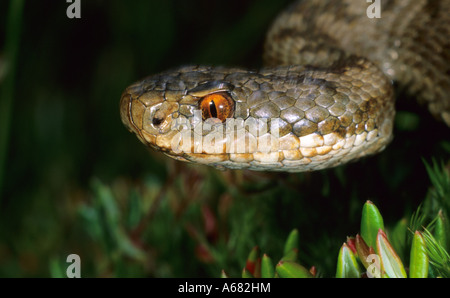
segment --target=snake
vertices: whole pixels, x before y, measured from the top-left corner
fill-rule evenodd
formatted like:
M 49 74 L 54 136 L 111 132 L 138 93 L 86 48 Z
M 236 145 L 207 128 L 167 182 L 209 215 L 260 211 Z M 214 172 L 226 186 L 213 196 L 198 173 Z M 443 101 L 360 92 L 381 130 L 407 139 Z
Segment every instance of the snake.
M 122 123 L 146 146 L 177 160 L 212 166 L 219 169 L 291 172 L 306 172 L 332 168 L 381 152 L 392 141 L 395 115 L 395 105 L 397 90 L 409 95 L 427 108 L 435 118 L 450 126 L 450 0 L 376 0 L 372 1 L 354 0 L 304 0 L 294 2 L 276 17 L 267 33 L 264 45 L 263 64 L 262 69 L 252 70 L 236 67 L 187 65 L 154 74 L 127 87 L 120 98 L 120 112 Z

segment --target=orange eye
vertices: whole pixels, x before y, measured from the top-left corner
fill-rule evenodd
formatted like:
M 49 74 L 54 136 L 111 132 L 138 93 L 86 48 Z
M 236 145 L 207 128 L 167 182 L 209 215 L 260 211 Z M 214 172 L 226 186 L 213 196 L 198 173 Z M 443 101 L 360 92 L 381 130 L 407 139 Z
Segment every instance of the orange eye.
M 233 102 L 231 98 L 227 93 L 223 92 L 215 93 L 203 97 L 199 104 L 202 111 L 202 116 L 204 120 L 211 118 L 216 118 L 223 122 L 232 115 L 233 107 Z

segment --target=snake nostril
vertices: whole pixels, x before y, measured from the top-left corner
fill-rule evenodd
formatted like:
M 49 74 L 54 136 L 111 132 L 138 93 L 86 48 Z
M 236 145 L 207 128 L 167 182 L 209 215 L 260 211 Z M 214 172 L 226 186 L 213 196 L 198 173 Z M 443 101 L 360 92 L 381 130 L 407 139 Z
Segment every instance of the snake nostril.
M 158 126 L 162 124 L 161 123 L 165 120 L 163 118 L 157 117 L 156 116 L 152 119 L 152 123 L 154 126 Z

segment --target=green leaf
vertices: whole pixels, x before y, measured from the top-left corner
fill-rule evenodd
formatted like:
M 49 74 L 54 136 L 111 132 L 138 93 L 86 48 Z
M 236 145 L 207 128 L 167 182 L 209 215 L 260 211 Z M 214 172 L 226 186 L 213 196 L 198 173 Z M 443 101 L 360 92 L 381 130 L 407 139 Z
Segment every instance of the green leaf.
M 358 258 L 362 262 L 363 266 L 367 269 L 369 265 L 371 265 L 372 264 L 368 262 L 368 259 L 369 255 L 373 253 L 373 247 L 372 249 L 368 247 L 363 238 L 358 234 L 357 235 L 355 240 L 355 244 Z
M 100 239 L 102 236 L 102 230 L 101 221 L 99 215 L 99 213 L 92 207 L 85 205 L 81 205 L 78 211 L 79 215 L 82 220 L 83 227 L 92 238 L 93 239 Z
M 419 230 L 425 225 L 425 221 L 427 216 L 425 212 L 422 209 L 422 205 L 419 205 L 419 206 L 416 211 L 412 214 L 410 221 L 409 230 L 411 231 L 415 231 Z M 412 235 L 412 233 L 408 234 L 411 235 Z
M 284 261 L 280 261 L 277 265 L 276 267 L 276 271 L 281 278 L 309 278 L 313 277 L 309 270 L 299 264 L 294 262 Z
M 439 165 L 436 160 L 432 160 L 433 166 L 429 165 L 424 159 L 424 162 L 428 175 L 434 187 L 432 191 L 434 196 L 441 202 L 444 204 L 448 204 L 446 198 L 450 197 L 450 176 L 447 171 L 444 162 L 441 161 Z
M 114 197 L 110 188 L 102 183 L 97 179 L 92 180 L 92 186 L 94 190 L 95 194 L 95 204 L 96 206 L 104 216 L 108 224 L 115 226 L 119 223 L 119 210 Z
M 361 271 L 355 255 L 348 245 L 344 243 L 341 248 L 339 253 L 337 267 L 336 278 L 359 278 L 361 275 Z
M 347 240 L 346 243 L 347 245 L 352 251 L 355 255 L 357 257 L 356 243 L 356 239 L 355 237 L 351 237 L 347 236 Z
M 388 277 L 393 278 L 406 278 L 406 272 L 402 263 L 400 259 L 395 251 L 389 242 L 386 235 L 383 230 L 380 229 L 377 234 L 376 243 L 377 250 L 380 257 L 381 266 L 382 270 Z
M 423 235 L 426 245 L 427 250 L 427 254 L 429 258 L 431 266 L 430 271 L 433 270 L 437 272 L 439 276 L 447 278 L 450 277 L 450 255 L 426 228 L 422 235 Z
M 384 224 L 383 219 L 378 209 L 371 201 L 367 201 L 363 207 L 362 213 L 361 224 L 361 235 L 369 247 L 376 247 L 376 242 L 377 236 L 379 229 L 384 230 Z
M 141 219 L 141 214 L 142 206 L 141 204 L 142 200 L 136 190 L 134 190 L 130 193 L 128 201 L 128 206 L 127 223 L 127 227 L 131 229 L 135 228 L 137 226 Z
M 400 258 L 404 258 L 406 253 L 409 246 L 407 244 L 407 235 L 409 234 L 408 227 L 408 223 L 406 218 L 404 218 L 397 222 L 397 223 L 394 227 L 389 233 L 390 241 L 393 247 L 398 254 Z
M 416 231 L 414 235 L 411 249 L 410 262 L 410 278 L 428 278 L 428 272 L 429 262 L 426 250 L 426 246 L 425 241 L 423 237 L 419 231 Z
M 220 277 L 223 278 L 229 278 L 228 274 L 223 270 L 222 269 Z
M 121 230 L 120 229 L 117 233 L 116 238 L 117 236 L 117 242 L 121 251 L 122 252 L 127 256 L 134 259 L 142 262 L 145 261 L 146 257 L 145 253 L 133 243 L 127 235 Z
M 447 218 L 445 217 L 443 212 L 440 210 L 437 217 L 435 224 L 434 231 L 434 236 L 435 238 L 440 244 L 444 249 L 448 251 L 449 245 L 448 241 L 449 241 L 450 230 L 448 224 Z
M 98 222 L 95 226 L 96 234 L 100 239 L 108 252 L 111 256 L 119 254 L 123 254 L 136 260 L 144 261 L 146 257 L 145 253 L 133 243 L 121 225 L 121 216 L 116 200 L 110 187 L 103 184 L 99 179 L 92 179 L 92 186 L 94 193 L 94 197 L 93 208 L 85 207 L 81 210 L 82 214 L 85 218 L 93 221 L 93 223 Z
M 254 278 L 254 277 L 245 267 L 242 272 L 242 278 Z
M 100 241 L 108 253 L 108 254 L 112 255 L 117 252 L 117 250 L 120 245 L 118 241 L 120 230 L 120 213 L 116 201 L 110 188 L 97 179 L 93 179 L 91 183 L 94 195 L 92 207 L 92 211 L 88 211 L 91 207 L 84 208 L 82 215 L 98 222 L 98 226 L 99 232 L 97 241 Z
M 381 278 L 381 268 L 379 256 L 375 253 L 374 248 L 368 247 L 363 238 L 358 234 L 355 240 L 355 244 L 358 258 L 361 262 L 366 270 L 367 276 L 370 278 Z
M 366 273 L 369 278 L 377 278 L 386 277 L 386 275 L 382 272 L 379 255 L 378 255 L 374 253 L 370 253 L 364 261 L 368 264 Z M 373 247 L 369 249 L 373 252 Z
M 284 247 L 283 256 L 287 255 L 289 252 L 290 254 L 293 249 L 297 249 L 298 251 L 299 242 L 299 238 L 298 231 L 299 230 L 296 229 L 292 230 L 287 239 Z
M 250 253 L 247 259 L 245 268 L 252 276 L 256 277 L 260 277 L 261 274 L 260 269 L 261 264 L 260 251 L 258 246 L 255 246 Z
M 298 249 L 295 248 L 283 256 L 281 260 L 284 261 L 289 261 L 296 262 L 298 258 Z
M 273 263 L 270 257 L 265 254 L 264 254 L 262 258 L 261 265 L 261 277 L 264 278 L 273 278 L 275 274 L 275 271 Z
M 49 262 L 50 276 L 53 278 L 63 278 L 67 277 L 66 268 L 67 270 L 67 263 L 55 257 L 52 257 Z

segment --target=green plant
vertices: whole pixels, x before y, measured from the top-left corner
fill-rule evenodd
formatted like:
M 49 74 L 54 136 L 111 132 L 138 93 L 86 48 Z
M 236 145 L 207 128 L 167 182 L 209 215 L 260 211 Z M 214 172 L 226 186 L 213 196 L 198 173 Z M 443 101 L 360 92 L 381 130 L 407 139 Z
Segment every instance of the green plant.
M 449 232 L 445 223 L 446 219 L 441 211 L 428 226 L 434 229 L 434 234 L 424 227 L 415 230 L 398 228 L 404 226 L 404 221 L 400 221 L 390 234 L 384 227 L 383 218 L 379 210 L 371 201 L 367 201 L 363 206 L 361 222 L 361 233 L 353 237 L 347 237 L 347 241 L 340 248 L 337 261 L 336 278 L 357 278 L 361 277 L 386 278 L 403 278 L 450 277 L 450 257 L 445 247 L 446 239 Z M 242 277 L 269 277 L 300 278 L 317 276 L 315 266 L 308 270 L 298 262 L 298 230 L 293 230 L 288 237 L 284 247 L 283 256 L 274 268 L 271 258 L 265 254 L 261 257 L 259 248 L 255 246 L 248 256 L 246 264 L 242 271 Z M 409 266 L 405 266 L 395 249 L 390 238 L 394 239 L 399 247 L 409 246 Z M 411 227 L 415 227 L 419 223 L 423 223 L 424 216 L 420 214 L 420 206 L 411 219 Z M 227 274 L 223 271 L 222 276 L 227 278 Z M 411 237 L 407 237 L 404 233 L 409 233 Z
M 266 254 L 261 255 L 259 247 L 255 246 L 251 251 L 246 261 L 246 264 L 242 271 L 242 278 L 248 278 L 257 277 L 266 278 L 280 277 L 283 278 L 307 278 L 316 276 L 316 271 L 315 267 L 311 267 L 309 270 L 298 262 L 298 247 L 299 239 L 298 230 L 294 229 L 288 236 L 284 246 L 283 255 L 275 267 L 271 258 Z M 221 277 L 229 277 L 223 269 L 222 272 Z

